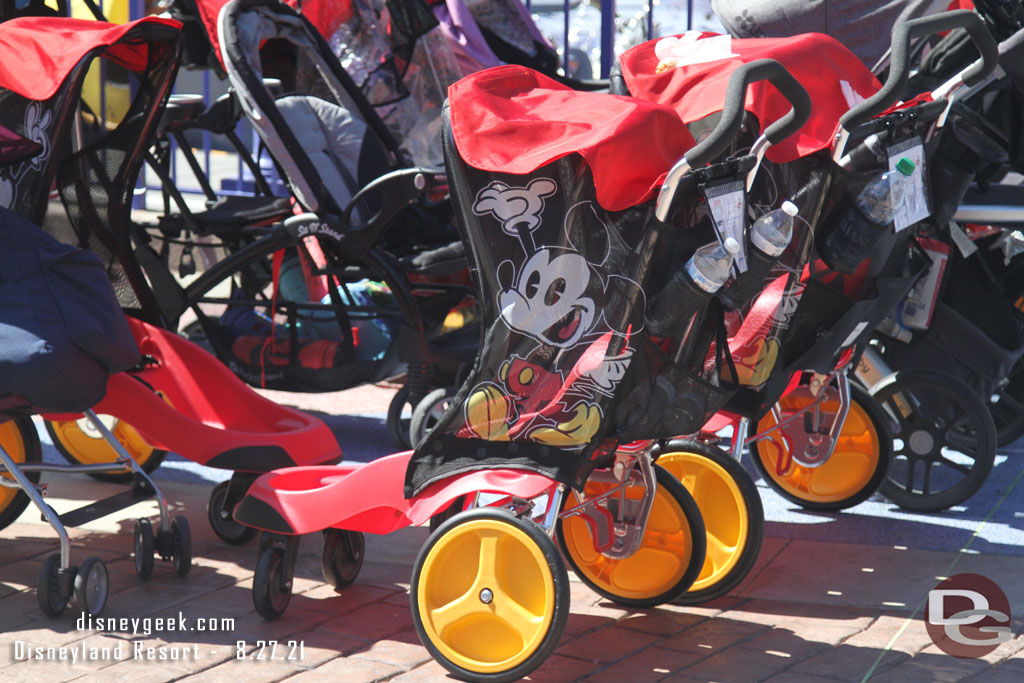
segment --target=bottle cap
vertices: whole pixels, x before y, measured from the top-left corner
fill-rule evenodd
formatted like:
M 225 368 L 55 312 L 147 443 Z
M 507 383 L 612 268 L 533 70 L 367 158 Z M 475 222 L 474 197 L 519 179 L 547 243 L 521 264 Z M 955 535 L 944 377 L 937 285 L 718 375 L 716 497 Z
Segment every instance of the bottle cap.
M 910 176 L 914 172 L 916 165 L 912 160 L 906 157 L 901 157 L 896 164 L 896 170 L 906 176 Z
M 728 237 L 724 240 L 723 245 L 724 249 L 730 254 L 735 255 L 740 252 L 740 246 L 736 239 L 732 237 Z
M 791 217 L 795 217 L 798 213 L 799 209 L 795 204 L 790 201 L 784 201 L 781 206 L 784 213 Z

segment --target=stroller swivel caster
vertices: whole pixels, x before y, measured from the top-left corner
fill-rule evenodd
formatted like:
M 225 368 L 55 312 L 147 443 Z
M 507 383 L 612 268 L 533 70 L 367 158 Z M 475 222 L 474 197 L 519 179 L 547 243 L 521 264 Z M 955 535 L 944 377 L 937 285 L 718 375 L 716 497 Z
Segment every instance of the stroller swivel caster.
M 110 463 L 117 460 L 118 456 L 86 418 L 78 420 L 62 421 L 45 421 L 45 426 L 54 446 L 69 463 L 76 464 L 87 464 Z M 150 446 L 132 426 L 122 420 L 118 420 L 105 415 L 101 417 L 106 422 L 111 421 L 108 428 L 117 440 L 147 474 L 156 470 L 166 456 L 167 452 Z M 109 473 L 88 473 L 98 480 L 120 483 L 131 482 L 133 476 L 130 471 Z
M 341 590 L 355 581 L 361 569 L 365 554 L 365 540 L 362 532 L 331 528 L 323 530 L 324 545 L 322 555 L 322 571 L 325 582 L 334 586 L 336 590 Z
M 93 557 L 87 558 L 79 568 L 72 566 L 62 572 L 60 568 L 60 554 L 53 554 L 46 558 L 42 566 L 37 583 L 37 597 L 39 606 L 45 615 L 52 617 L 59 616 L 71 603 L 77 612 L 95 616 L 101 614 L 109 594 L 109 576 L 104 563 L 100 559 Z
M 173 517 L 169 531 L 159 530 L 156 535 L 156 549 L 162 559 L 171 561 L 175 571 L 180 577 L 188 574 L 191 568 L 192 560 L 192 544 L 190 528 L 187 518 L 182 515 Z
M 284 536 L 263 532 L 261 536 L 256 568 L 254 573 L 252 595 L 255 609 L 266 620 L 278 619 L 286 610 L 291 598 L 295 566 L 299 544 L 299 536 Z
M 907 370 L 897 372 L 876 384 L 870 391 L 890 420 L 895 445 L 893 465 L 881 487 L 881 493 L 903 509 L 923 512 L 939 511 L 964 502 L 982 486 L 993 466 L 997 441 L 995 426 L 984 401 L 965 383 L 955 378 L 928 371 Z
M 678 604 L 698 604 L 723 596 L 739 585 L 753 567 L 760 550 L 764 533 L 764 513 L 760 496 L 750 476 L 737 461 L 721 449 L 693 440 L 674 440 L 665 446 L 656 462 L 682 483 L 698 504 L 706 529 L 707 549 L 704 564 L 697 578 L 688 591 L 674 601 Z
M 440 420 L 452 402 L 456 391 L 452 388 L 438 388 L 428 394 L 418 403 L 413 411 L 409 427 L 409 438 L 414 447 L 420 443 Z
M 134 565 L 138 577 L 145 579 L 151 577 L 154 567 L 154 556 L 156 548 L 152 526 L 149 520 L 145 518 L 136 519 L 134 531 Z
M 795 391 L 782 397 L 773 409 L 758 421 L 757 432 L 766 436 L 752 443 L 752 459 L 765 481 L 784 498 L 806 509 L 821 511 L 839 511 L 853 506 L 865 500 L 878 490 L 886 476 L 892 456 L 892 444 L 886 416 L 876 401 L 863 388 L 851 384 L 851 401 L 848 414 L 839 431 L 834 450 L 829 458 L 815 462 L 804 460 L 792 451 L 795 444 L 809 443 L 807 424 L 812 414 L 807 413 L 770 432 L 779 425 L 779 420 L 811 405 L 814 400 L 808 391 Z M 825 398 L 818 407 L 824 419 L 834 418 L 839 412 L 839 400 L 833 395 Z
M 554 543 L 539 527 L 502 509 L 479 508 L 460 513 L 445 522 L 433 533 L 417 557 L 410 586 L 412 616 L 418 636 L 434 658 L 460 680 L 498 682 L 516 680 L 530 673 L 552 653 L 568 620 L 570 593 L 567 574 Z
M 232 545 L 243 545 L 249 542 L 256 534 L 256 529 L 246 526 L 235 521 L 232 516 L 230 506 L 225 504 L 231 483 L 229 480 L 217 484 L 213 489 L 208 500 L 208 520 L 212 529 L 220 539 Z
M 656 488 L 651 508 L 638 549 L 631 555 L 620 557 L 598 551 L 591 525 L 595 518 L 587 513 L 560 519 L 558 523 L 558 536 L 568 562 L 579 578 L 594 591 L 616 603 L 639 607 L 650 607 L 674 600 L 683 594 L 694 583 L 705 561 L 706 543 L 704 524 L 697 504 L 681 483 L 662 467 L 654 465 Z M 614 485 L 609 482 L 588 480 L 583 490 L 588 500 L 608 491 Z M 624 496 L 631 501 L 639 501 L 646 494 L 643 484 L 627 486 Z M 613 515 L 610 508 L 619 502 L 616 496 L 599 504 L 610 520 Z M 575 492 L 567 495 L 563 507 L 563 511 L 581 504 Z

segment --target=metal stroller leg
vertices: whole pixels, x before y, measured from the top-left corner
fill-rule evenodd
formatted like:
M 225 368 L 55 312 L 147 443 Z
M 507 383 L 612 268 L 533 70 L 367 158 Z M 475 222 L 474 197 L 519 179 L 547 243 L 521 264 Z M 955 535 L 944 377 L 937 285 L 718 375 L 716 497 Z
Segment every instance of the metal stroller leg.
M 152 491 L 157 501 L 160 512 L 160 532 L 165 534 L 170 532 L 171 528 L 167 506 L 165 497 L 146 472 L 139 466 L 97 416 L 91 408 L 84 413 L 91 423 L 120 457 L 119 462 L 123 459 L 125 465 L 132 471 L 135 476 L 141 478 Z
M 17 465 L 6 451 L 0 445 L 0 463 L 6 471 L 10 474 L 36 507 L 40 510 L 43 518 L 48 522 L 58 535 L 60 546 L 60 570 L 66 570 L 70 565 L 70 540 L 66 529 L 53 509 L 44 501 L 41 491 L 45 489 L 45 485 L 38 486 L 26 477 L 21 466 Z
M 737 462 L 741 461 L 744 447 L 748 441 L 749 425 L 750 419 L 742 416 L 735 427 L 735 432 L 732 439 L 730 454 Z

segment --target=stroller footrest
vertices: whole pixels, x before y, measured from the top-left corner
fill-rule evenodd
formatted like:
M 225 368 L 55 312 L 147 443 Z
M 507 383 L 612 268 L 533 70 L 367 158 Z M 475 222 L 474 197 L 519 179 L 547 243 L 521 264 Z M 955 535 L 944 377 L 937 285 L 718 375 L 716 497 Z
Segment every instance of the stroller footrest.
M 155 492 L 151 487 L 135 487 L 131 489 L 65 513 L 59 516 L 61 523 L 67 527 L 78 527 L 95 520 L 127 508 L 137 503 L 154 497 Z

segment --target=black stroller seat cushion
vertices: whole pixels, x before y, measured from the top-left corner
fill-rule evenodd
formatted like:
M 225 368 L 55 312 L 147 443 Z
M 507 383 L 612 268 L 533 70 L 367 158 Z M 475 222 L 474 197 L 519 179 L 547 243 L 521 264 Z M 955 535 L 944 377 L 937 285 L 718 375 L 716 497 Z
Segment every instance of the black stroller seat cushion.
M 129 368 L 139 363 L 139 353 L 101 261 L 95 254 L 60 243 L 26 220 L 0 207 L 0 397 L 19 396 L 38 410 L 49 412 L 79 412 L 92 406 L 104 396 L 108 374 Z

